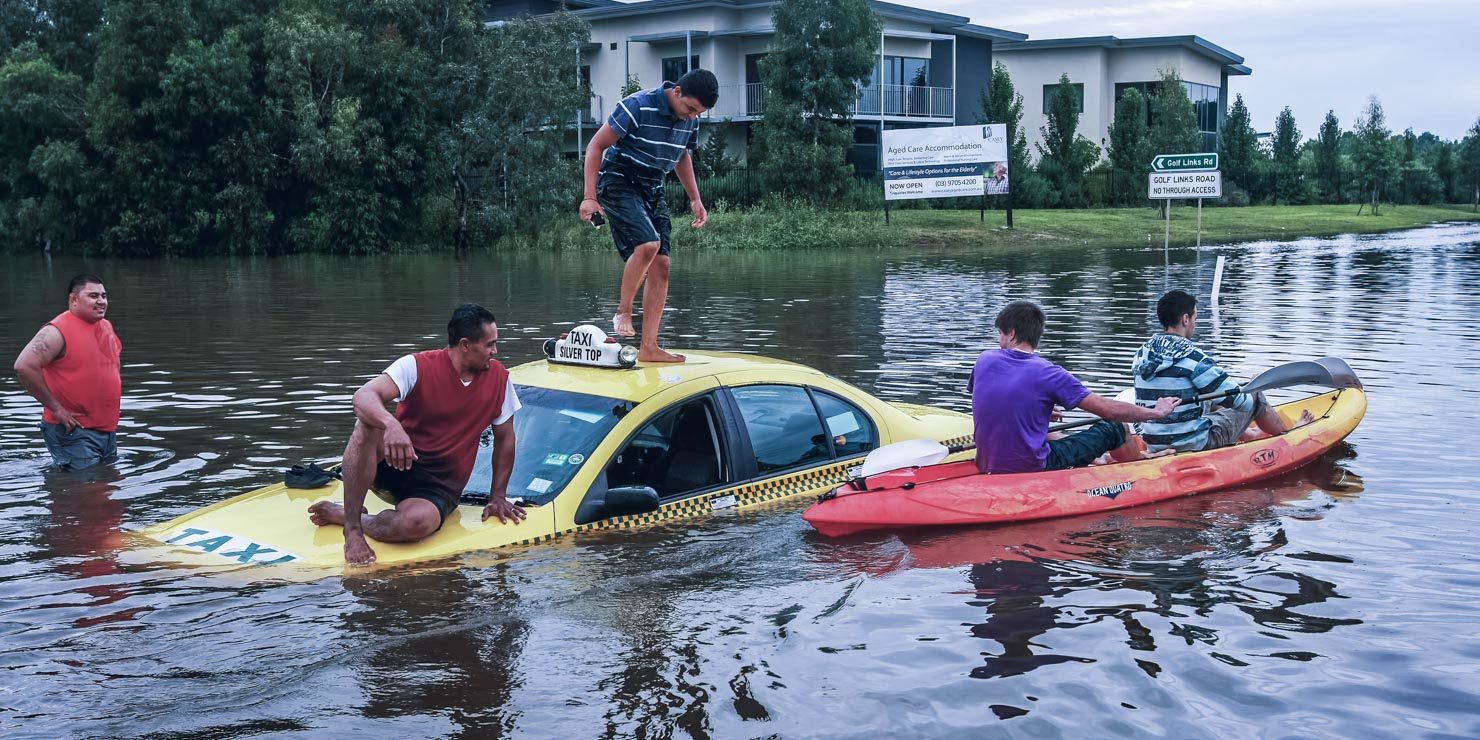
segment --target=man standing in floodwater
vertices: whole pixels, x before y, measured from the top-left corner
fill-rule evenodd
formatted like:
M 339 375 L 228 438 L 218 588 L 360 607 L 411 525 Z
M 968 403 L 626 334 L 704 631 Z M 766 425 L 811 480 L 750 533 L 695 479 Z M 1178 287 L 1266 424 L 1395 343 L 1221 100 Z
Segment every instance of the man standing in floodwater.
M 108 296 L 101 278 L 85 274 L 74 277 L 68 287 L 67 309 L 43 326 L 18 356 L 13 366 L 24 389 L 44 406 L 41 433 L 55 466 L 76 471 L 117 459 L 116 431 L 121 411 L 121 342 L 107 318 Z
M 638 359 L 645 362 L 682 362 L 685 357 L 660 349 L 657 341 L 668 288 L 671 221 L 664 197 L 664 178 L 674 171 L 689 197 L 693 228 L 702 228 L 708 220 L 694 174 L 691 151 L 697 135 L 698 117 L 718 102 L 717 78 L 708 70 L 694 69 L 657 89 L 640 91 L 623 99 L 588 144 L 584 169 L 584 195 L 578 213 L 588 223 L 599 213 L 609 222 L 617 251 L 625 263 L 619 304 L 613 319 L 615 334 L 633 337 L 632 308 L 638 288 L 644 284 L 643 327 Z
M 436 532 L 458 505 L 471 475 L 482 431 L 492 425 L 494 444 L 491 496 L 481 519 L 497 516 L 500 522 L 524 520 L 525 512 L 507 500 L 506 490 L 515 462 L 514 412 L 521 408 L 507 370 L 495 358 L 498 334 L 494 315 L 482 306 L 466 303 L 455 310 L 447 325 L 449 347 L 405 355 L 353 394 L 357 423 L 347 446 L 342 466 L 344 505 L 322 500 L 308 507 L 314 525 L 338 524 L 344 527 L 346 563 L 366 566 L 376 559 L 364 536 L 383 542 L 417 542 Z M 372 480 L 377 489 L 392 493 L 396 507 L 372 516 L 363 513 L 363 502 Z M 397 399 L 395 415 L 388 413 L 384 404 Z

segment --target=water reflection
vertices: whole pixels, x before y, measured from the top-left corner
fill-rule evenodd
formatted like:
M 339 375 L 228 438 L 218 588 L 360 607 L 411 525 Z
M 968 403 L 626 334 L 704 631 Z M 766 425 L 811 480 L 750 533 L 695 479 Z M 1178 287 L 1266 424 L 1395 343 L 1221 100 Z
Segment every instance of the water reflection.
M 521 713 L 511 700 L 520 686 L 523 649 L 531 627 L 522 614 L 518 589 L 509 582 L 507 567 L 495 567 L 475 572 L 415 572 L 391 579 L 345 578 L 343 587 L 356 598 L 359 608 L 345 614 L 340 632 L 353 648 L 355 680 L 365 698 L 361 711 L 371 719 L 446 717 L 454 728 L 448 735 L 459 737 L 504 737 L 511 734 Z
M 1363 621 L 1311 615 L 1297 610 L 1341 598 L 1334 584 L 1265 559 L 1288 544 L 1279 513 L 1284 501 L 1305 501 L 1316 491 L 1350 499 L 1362 491 L 1360 480 L 1329 456 L 1296 476 L 1226 496 L 1191 498 L 1114 514 L 1049 521 L 979 532 L 901 536 L 915 567 L 940 567 L 953 561 L 974 560 L 966 573 L 977 597 L 967 604 L 985 609 L 988 619 L 971 627 L 972 636 L 997 642 L 999 647 L 984 651 L 985 664 L 970 670 L 973 678 L 1007 677 L 1066 662 L 1093 662 L 1093 658 L 1052 652 L 1052 632 L 1113 619 L 1125 626 L 1125 644 L 1134 651 L 1155 652 L 1157 635 L 1147 624 L 1167 623 L 1166 637 L 1215 647 L 1220 641 L 1219 629 L 1175 621 L 1191 613 L 1205 617 L 1227 604 L 1239 609 L 1259 626 L 1278 630 L 1317 633 Z M 1087 590 L 1113 592 L 1122 603 L 1140 592 L 1142 601 L 1108 606 L 1083 606 L 1063 597 Z M 1288 651 L 1278 656 L 1301 661 L 1317 657 L 1312 652 Z M 1152 660 L 1137 661 L 1151 675 L 1160 670 Z M 1339 481 L 1339 490 L 1325 491 L 1322 482 Z M 1219 653 L 1229 664 L 1244 665 L 1240 659 Z M 1320 557 L 1306 552 L 1304 559 Z

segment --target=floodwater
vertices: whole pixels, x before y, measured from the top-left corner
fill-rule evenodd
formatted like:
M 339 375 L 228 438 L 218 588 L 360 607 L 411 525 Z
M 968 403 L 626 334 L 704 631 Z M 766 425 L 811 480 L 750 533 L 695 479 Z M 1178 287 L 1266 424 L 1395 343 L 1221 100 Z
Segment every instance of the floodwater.
M 668 333 L 672 345 L 753 352 L 806 362 L 889 399 L 966 409 L 965 380 L 976 353 L 993 343 L 992 315 L 1009 298 L 1039 299 L 1051 318 L 1042 350 L 1104 394 L 1125 387 L 1131 353 L 1152 327 L 1154 300 L 1167 285 L 1209 291 L 1215 254 L 1229 258 L 1220 309 L 1203 311 L 1201 342 L 1242 378 L 1274 363 L 1329 354 L 1347 358 L 1370 389 L 1369 415 L 1343 447 L 1299 473 L 1264 484 L 1135 510 L 1016 526 L 821 538 L 799 518 L 804 504 L 636 530 L 569 536 L 544 546 L 477 554 L 438 564 L 289 583 L 138 562 L 129 532 L 271 482 L 300 460 L 337 458 L 351 426 L 350 393 L 403 352 L 437 345 L 450 306 L 475 299 L 499 314 L 506 364 L 536 359 L 541 340 L 573 322 L 610 316 L 619 265 L 613 254 L 418 256 L 366 259 L 311 257 L 142 262 L 0 256 L 0 347 L 7 363 L 40 324 L 61 309 L 66 279 L 83 268 L 105 276 L 124 349 L 123 456 L 111 474 L 45 474 L 35 405 L 7 372 L 0 384 L 0 733 L 10 737 L 232 737 L 310 735 L 529 737 L 1375 737 L 1451 737 L 1480 735 L 1480 575 L 1474 406 L 1480 401 L 1480 226 L 1446 225 L 1393 234 L 1172 251 L 1075 247 L 1032 254 L 894 253 L 676 254 Z

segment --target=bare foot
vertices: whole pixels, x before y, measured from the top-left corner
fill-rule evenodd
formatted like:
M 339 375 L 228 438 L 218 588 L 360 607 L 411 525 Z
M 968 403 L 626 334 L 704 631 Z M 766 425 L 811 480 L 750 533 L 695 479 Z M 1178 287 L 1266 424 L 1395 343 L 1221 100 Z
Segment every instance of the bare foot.
M 1304 410 L 1301 415 L 1292 428 L 1295 428 L 1307 425 L 1314 422 L 1316 420 L 1312 413 L 1308 410 Z
M 639 349 L 638 360 L 642 362 L 665 363 L 681 363 L 687 359 L 682 355 L 668 352 L 659 348 L 653 348 L 651 349 Z
M 343 526 L 345 519 L 345 515 L 343 505 L 329 501 L 318 501 L 308 508 L 311 522 L 317 526 L 322 526 L 333 524 Z
M 630 313 L 616 313 L 613 317 L 613 322 L 614 330 L 617 335 L 629 337 L 635 336 L 635 332 Z

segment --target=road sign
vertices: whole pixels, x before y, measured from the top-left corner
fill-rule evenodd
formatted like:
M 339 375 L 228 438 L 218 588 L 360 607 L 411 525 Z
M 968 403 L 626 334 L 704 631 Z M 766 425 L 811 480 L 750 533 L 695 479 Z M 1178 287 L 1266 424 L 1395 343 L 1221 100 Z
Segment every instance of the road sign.
M 1219 167 L 1219 155 L 1215 153 L 1197 153 L 1193 154 L 1170 154 L 1156 155 L 1152 161 L 1152 169 L 1158 172 L 1215 170 Z
M 1198 172 L 1155 172 L 1149 174 L 1148 199 L 1197 199 L 1221 197 L 1221 172 L 1215 170 Z

